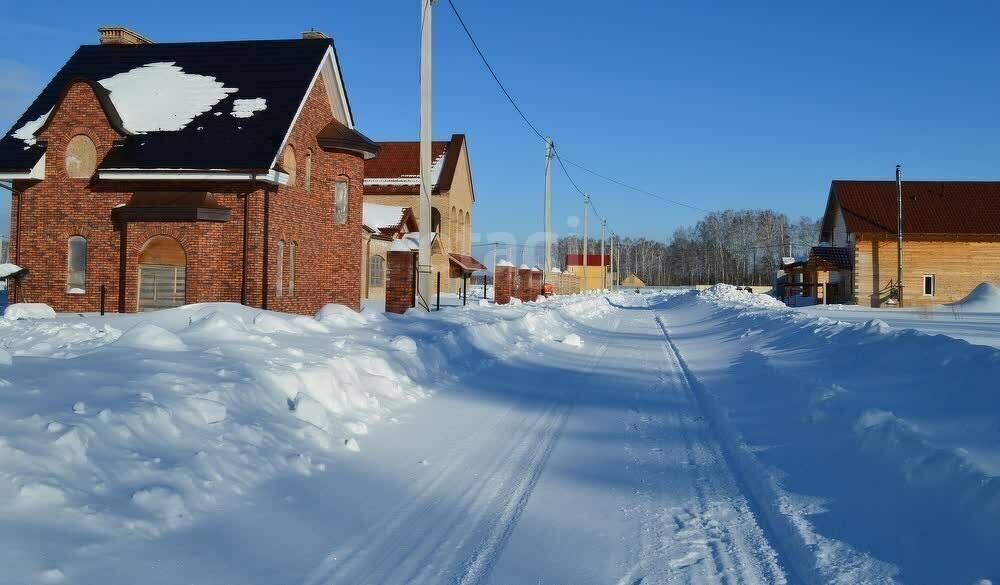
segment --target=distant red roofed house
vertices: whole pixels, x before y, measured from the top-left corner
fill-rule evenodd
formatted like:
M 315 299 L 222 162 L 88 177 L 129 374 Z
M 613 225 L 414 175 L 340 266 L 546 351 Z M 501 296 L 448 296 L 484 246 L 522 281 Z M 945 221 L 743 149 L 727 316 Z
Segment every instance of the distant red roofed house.
M 602 279 L 602 256 L 598 254 L 586 254 L 586 269 L 584 269 L 584 254 L 567 254 L 565 258 L 566 262 L 566 272 L 579 277 L 581 290 L 596 290 L 602 288 L 602 282 L 606 286 L 614 277 L 610 270 L 611 255 L 604 255 L 604 279 Z
M 903 245 L 903 307 L 925 306 L 961 300 L 981 282 L 1000 282 L 1000 181 L 904 181 L 902 185 Z M 897 221 L 897 194 L 895 181 L 834 180 L 831 185 L 821 232 L 822 246 L 813 247 L 807 263 L 800 267 L 805 293 L 822 299 L 824 284 L 830 302 L 846 302 L 875 307 L 891 304 L 891 294 L 896 287 L 897 269 L 896 225 Z
M 454 255 L 471 256 L 472 223 L 475 198 L 467 141 L 463 134 L 454 134 L 449 141 L 433 141 L 432 146 L 432 208 L 431 231 L 438 234 L 432 253 L 432 283 L 441 275 L 442 292 L 457 292 L 461 289 L 463 276 L 471 274 L 466 265 L 456 259 Z M 366 202 L 410 208 L 419 226 L 419 141 L 403 141 L 399 142 L 381 142 L 379 155 L 365 164 L 364 196 Z

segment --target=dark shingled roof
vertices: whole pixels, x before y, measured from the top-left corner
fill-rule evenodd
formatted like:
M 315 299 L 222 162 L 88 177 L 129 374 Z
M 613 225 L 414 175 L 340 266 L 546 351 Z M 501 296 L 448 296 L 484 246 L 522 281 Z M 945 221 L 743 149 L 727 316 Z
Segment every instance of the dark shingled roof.
M 814 259 L 823 261 L 838 269 L 850 269 L 852 266 L 852 260 L 847 248 L 828 246 L 816 246 L 811 248 L 810 255 Z
M 972 235 L 1000 235 L 1000 181 L 903 181 L 903 234 Z M 897 191 L 895 181 L 870 181 L 834 180 L 831 186 L 830 198 L 823 224 L 823 234 L 832 234 L 834 202 L 839 202 L 849 233 L 880 233 L 895 234 L 897 221 Z
M 166 168 L 264 170 L 269 168 L 328 48 L 333 44 L 330 39 L 277 40 L 177 43 L 163 43 L 143 45 L 86 45 L 80 47 L 0 141 L 0 170 L 29 170 L 43 154 L 44 148 L 40 143 L 25 150 L 26 143 L 12 136 L 14 131 L 49 111 L 71 80 L 79 78 L 97 81 L 152 63 L 173 62 L 187 73 L 209 76 L 238 91 L 228 95 L 210 111 L 196 117 L 181 130 L 140 134 L 126 138 L 122 145 L 113 149 L 101 164 L 101 168 Z M 235 118 L 229 115 L 234 99 L 266 98 L 266 110 L 255 112 L 251 118 Z M 223 115 L 212 115 L 221 110 Z
M 419 194 L 419 184 L 373 184 L 367 179 L 399 179 L 403 177 L 418 177 L 420 172 L 419 141 L 393 141 L 378 143 L 381 149 L 378 155 L 365 163 L 365 193 L 374 194 Z M 465 134 L 454 134 L 449 141 L 432 141 L 432 161 L 437 160 L 443 153 L 445 157 L 437 185 L 432 186 L 434 192 L 446 191 L 450 190 L 460 154 L 465 138 Z

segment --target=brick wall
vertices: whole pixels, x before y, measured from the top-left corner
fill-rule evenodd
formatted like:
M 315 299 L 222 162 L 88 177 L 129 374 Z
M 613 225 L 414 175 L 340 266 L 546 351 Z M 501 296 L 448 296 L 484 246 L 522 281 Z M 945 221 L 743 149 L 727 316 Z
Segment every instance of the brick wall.
M 401 314 L 413 306 L 416 283 L 415 273 L 416 259 L 416 253 L 408 251 L 389 251 L 387 263 L 387 277 L 385 299 L 385 308 L 386 312 Z

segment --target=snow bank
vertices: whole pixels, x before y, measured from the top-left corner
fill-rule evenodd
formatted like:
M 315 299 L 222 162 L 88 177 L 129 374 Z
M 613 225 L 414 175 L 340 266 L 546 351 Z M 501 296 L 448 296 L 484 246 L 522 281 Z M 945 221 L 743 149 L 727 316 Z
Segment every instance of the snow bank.
M 853 325 L 811 315 L 721 286 L 703 292 L 654 296 L 697 393 L 726 447 L 726 456 L 753 496 L 760 515 L 779 542 L 797 577 L 807 583 L 973 582 L 1000 573 L 1000 560 L 992 543 L 1000 542 L 1000 444 L 998 440 L 1000 401 L 995 382 L 1000 375 L 1000 351 L 940 335 L 926 335 L 910 329 L 896 329 L 877 319 Z M 899 536 L 903 534 L 922 534 L 919 542 Z
M 5 319 L 9 320 L 40 319 L 54 319 L 56 315 L 55 311 L 49 306 L 43 303 L 15 303 L 7 307 L 3 315 Z
M 540 305 L 463 307 L 432 314 L 411 312 L 402 318 L 360 314 L 338 305 L 327 305 L 313 318 L 262 311 L 234 304 L 210 303 L 140 315 L 64 316 L 45 320 L 0 320 L 0 390 L 4 395 L 0 421 L 0 513 L 12 530 L 0 530 L 0 563 L 15 582 L 38 582 L 43 571 L 58 571 L 72 583 L 80 546 L 113 554 L 134 539 L 158 539 L 189 526 L 222 505 L 248 506 L 247 495 L 264 482 L 287 477 L 312 477 L 346 457 L 365 457 L 365 438 L 409 405 L 429 395 L 431 387 L 456 367 L 471 372 L 498 358 L 512 359 L 541 340 L 573 340 L 585 320 L 613 310 L 603 297 L 573 297 Z
M 955 303 L 946 304 L 945 307 L 956 309 L 965 312 L 990 313 L 1000 313 L 1000 287 L 991 283 L 985 282 L 978 285 L 962 300 Z

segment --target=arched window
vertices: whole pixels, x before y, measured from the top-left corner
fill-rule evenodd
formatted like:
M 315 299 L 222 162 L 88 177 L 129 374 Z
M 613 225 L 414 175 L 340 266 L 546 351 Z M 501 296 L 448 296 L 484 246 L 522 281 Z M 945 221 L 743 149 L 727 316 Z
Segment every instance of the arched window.
M 84 294 L 86 290 L 87 239 L 82 236 L 71 236 L 68 241 L 67 270 L 67 293 L 72 294 Z
M 375 255 L 370 258 L 369 273 L 369 287 L 380 287 L 384 286 L 384 261 L 383 257 Z
M 288 281 L 289 279 L 288 288 L 288 296 L 293 297 L 295 293 L 295 281 L 296 259 L 296 244 L 293 240 L 289 245 L 289 260 Z
M 449 244 L 452 249 L 456 249 L 458 241 L 457 230 L 458 222 L 456 209 L 453 205 L 451 209 L 450 217 Z
M 465 246 L 468 253 L 471 253 L 471 214 L 466 210 L 465 218 L 466 234 L 465 238 L 463 242 L 463 246 Z
M 94 143 L 87 135 L 77 135 L 72 138 L 67 145 L 65 156 L 65 164 L 67 175 L 71 178 L 91 178 L 96 168 L 97 151 Z
M 307 192 L 311 189 L 311 182 L 312 150 L 310 149 L 306 151 L 304 165 L 304 187 Z M 291 295 L 291 289 L 290 292 Z
M 288 145 L 284 152 L 282 165 L 285 171 L 288 175 L 288 186 L 296 186 L 296 173 L 297 167 L 296 154 L 294 148 L 290 145 Z
M 458 210 L 458 236 L 453 245 L 453 251 L 461 253 L 464 249 L 464 240 L 466 231 L 465 220 L 465 214 L 463 210 Z
M 283 267 L 285 242 L 282 240 L 278 242 L 277 249 L 277 265 L 276 276 L 275 293 L 277 297 L 281 297 L 283 292 Z
M 141 312 L 158 310 L 182 306 L 186 301 L 186 253 L 178 241 L 169 236 L 157 235 L 146 241 L 139 253 L 137 282 L 138 294 L 137 310 Z
M 432 208 L 432 212 L 431 231 L 437 233 L 435 232 L 439 232 L 441 220 L 441 215 L 439 210 L 435 207 L 436 208 Z
M 339 178 L 335 183 L 334 206 L 334 224 L 345 224 L 347 221 L 348 207 L 348 183 L 346 178 Z

